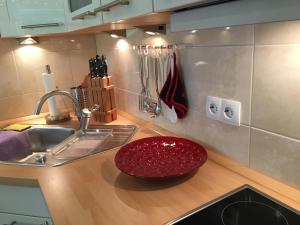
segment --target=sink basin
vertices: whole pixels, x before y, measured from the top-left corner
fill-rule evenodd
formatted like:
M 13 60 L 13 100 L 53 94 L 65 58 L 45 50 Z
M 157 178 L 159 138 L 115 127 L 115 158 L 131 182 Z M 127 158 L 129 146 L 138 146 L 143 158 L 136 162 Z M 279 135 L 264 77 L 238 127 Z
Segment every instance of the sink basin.
M 75 129 L 71 128 L 57 127 L 37 127 L 33 126 L 33 127 L 23 132 L 28 134 L 28 142 L 29 140 L 28 146 L 29 146 L 26 150 L 25 146 L 24 149 L 18 151 L 17 149 L 5 161 L 10 162 L 15 162 L 23 159 L 35 153 L 40 152 L 46 152 L 52 148 L 58 145 L 71 136 L 75 134 Z
M 77 130 L 73 128 L 65 127 L 32 125 L 32 128 L 25 130 L 28 134 L 31 147 L 28 149 L 8 160 L 0 161 L 0 163 L 5 164 L 30 165 L 35 166 L 58 166 L 94 154 L 110 150 L 123 145 L 127 143 L 133 135 L 136 129 L 135 125 L 104 125 L 94 126 L 93 129 L 81 130 Z
M 44 152 L 48 149 L 50 149 L 58 145 L 75 133 L 75 129 L 70 128 L 56 127 L 42 128 L 41 126 L 40 128 L 36 127 L 37 128 L 32 128 L 27 131 L 30 139 L 31 147 L 28 152 Z

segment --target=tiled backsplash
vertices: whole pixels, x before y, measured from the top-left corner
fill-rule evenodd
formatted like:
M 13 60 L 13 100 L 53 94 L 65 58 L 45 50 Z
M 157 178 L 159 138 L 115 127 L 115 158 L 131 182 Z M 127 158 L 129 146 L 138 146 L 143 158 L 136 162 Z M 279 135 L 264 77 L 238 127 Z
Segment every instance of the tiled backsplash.
M 252 168 L 296 186 L 300 187 L 300 118 L 300 87 L 300 21 L 295 21 L 287 22 L 273 23 L 232 27 L 228 29 L 223 28 L 202 30 L 194 34 L 187 32 L 170 33 L 166 36 L 156 37 L 150 37 L 138 30 L 131 30 L 127 39 L 117 40 L 111 39 L 107 34 L 98 34 L 96 38 L 98 53 L 107 54 L 110 72 L 113 76 L 117 87 L 119 108 L 137 116 L 150 121 L 169 130 L 195 138 L 206 144 L 216 151 L 226 155 Z M 162 117 L 152 119 L 138 110 L 138 95 L 140 91 L 139 68 L 137 52 L 131 47 L 136 44 L 161 43 L 175 43 L 179 45 L 180 64 L 187 91 L 190 109 L 187 117 L 176 124 L 172 124 Z M 209 95 L 238 100 L 242 102 L 242 111 L 241 126 L 237 127 L 225 124 L 207 118 L 205 114 L 205 98 Z
M 32 114 L 36 103 L 44 92 L 43 87 L 41 73 L 45 71 L 45 65 L 50 64 L 55 77 L 55 82 L 58 87 L 63 90 L 69 90 L 72 86 L 81 84 L 84 75 L 88 73 L 88 59 L 96 54 L 96 44 L 94 35 L 86 35 L 84 36 L 46 37 L 41 37 L 39 45 L 23 46 L 18 44 L 15 39 L 0 39 L 0 120 L 30 115 Z M 62 101 L 62 97 L 56 97 L 61 107 L 70 106 L 69 100 Z M 48 107 L 45 104 L 44 110 Z

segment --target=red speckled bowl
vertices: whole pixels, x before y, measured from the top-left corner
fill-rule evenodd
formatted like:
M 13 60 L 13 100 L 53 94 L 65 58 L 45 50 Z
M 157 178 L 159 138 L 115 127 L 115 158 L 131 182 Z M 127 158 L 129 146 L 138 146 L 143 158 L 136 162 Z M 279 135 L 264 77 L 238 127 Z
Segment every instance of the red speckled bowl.
M 144 138 L 132 142 L 122 147 L 117 153 L 115 157 L 115 165 L 123 172 L 130 175 L 143 178 L 160 179 L 165 178 L 178 177 L 190 173 L 194 171 L 205 163 L 207 159 L 207 151 L 200 145 L 187 139 L 167 136 L 157 136 L 155 137 Z

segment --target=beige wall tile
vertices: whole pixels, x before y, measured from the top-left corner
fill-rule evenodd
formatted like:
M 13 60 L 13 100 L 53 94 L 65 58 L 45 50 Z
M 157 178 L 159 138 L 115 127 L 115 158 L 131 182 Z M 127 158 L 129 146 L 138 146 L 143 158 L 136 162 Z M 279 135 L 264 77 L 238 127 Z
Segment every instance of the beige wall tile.
M 77 86 L 81 84 L 84 78 L 84 76 L 88 75 L 89 71 L 89 59 L 96 56 L 96 49 L 86 49 L 84 50 L 74 50 L 69 52 L 70 64 L 70 68 L 72 73 L 73 79 L 73 86 Z
M 192 110 L 196 110 L 201 112 L 205 112 L 206 96 L 210 95 L 224 98 L 233 99 L 242 102 L 242 113 L 241 122 L 249 126 L 250 120 L 249 116 L 250 108 L 251 82 L 252 60 L 252 56 L 253 48 L 246 46 L 240 46 L 238 47 L 201 47 L 187 48 L 180 52 L 180 56 L 183 76 L 185 81 L 185 85 L 187 90 L 189 105 Z
M 249 146 L 250 128 L 246 126 L 237 127 L 225 124 L 209 119 L 201 112 L 190 110 L 186 118 L 182 120 L 178 120 L 177 124 L 173 124 L 163 117 L 154 118 L 150 118 L 150 115 L 143 113 L 138 110 L 138 95 L 130 92 L 118 89 L 118 94 L 119 108 L 123 110 L 153 123 L 163 128 L 179 134 L 194 138 L 209 146 L 219 152 L 246 165 L 249 165 Z
M 255 50 L 254 79 L 253 77 L 252 120 L 252 126 L 296 138 L 300 138 L 300 121 L 298 117 L 300 114 L 300 105 L 298 100 L 300 99 L 300 91 L 299 87 L 300 79 L 300 65 L 299 61 L 300 57 L 300 46 L 257 46 Z
M 0 98 L 3 97 L 18 95 L 22 93 L 21 86 L 20 78 L 17 72 L 13 53 L 9 51 L 5 52 L 2 51 L 0 54 Z
M 258 45 L 284 44 L 300 44 L 300 21 L 287 21 L 283 22 L 279 22 L 269 23 L 259 24 L 255 25 L 255 44 Z
M 180 51 L 180 60 L 187 90 L 190 108 L 199 111 L 204 111 L 205 99 L 206 95 L 212 95 L 237 100 L 242 102 L 242 123 L 249 125 L 250 118 L 249 114 L 250 110 L 251 77 L 252 69 L 253 48 L 250 46 L 241 46 L 229 47 L 203 47 L 187 48 Z M 113 44 L 105 39 L 109 38 L 105 35 L 100 35 L 97 39 L 100 46 L 97 53 L 103 53 L 110 56 L 108 58 L 109 66 L 116 78 L 115 81 L 118 88 L 128 90 L 132 92 L 139 93 L 141 89 L 139 73 L 139 60 L 136 52 L 129 47 L 125 49 L 116 48 L 113 50 L 103 46 L 103 42 Z M 148 38 L 145 42 L 151 43 L 155 42 Z M 161 40 L 165 43 L 165 38 Z M 115 46 L 115 41 L 112 46 Z
M 46 54 L 47 52 L 38 46 L 22 46 L 15 50 L 14 53 L 16 61 L 17 69 L 19 73 L 22 87 L 22 92 L 26 94 L 27 93 L 39 91 L 43 91 L 42 80 L 41 73 L 45 71 L 45 65 L 50 64 L 51 66 L 51 61 L 47 61 Z
M 113 73 L 116 78 L 116 84 L 118 88 L 129 90 L 136 93 L 139 93 L 141 89 L 140 73 L 139 60 L 138 56 L 134 50 L 121 51 L 115 48 L 114 53 L 114 61 L 115 65 L 112 65 L 113 69 Z M 112 66 L 111 65 L 110 63 L 109 66 Z
M 27 94 L 9 97 L 0 99 L 0 120 L 8 119 L 13 118 L 30 115 L 32 115 L 34 110 L 35 105 L 38 100 L 38 95 L 34 93 L 29 93 L 31 94 Z
M 183 43 L 183 44 L 206 45 L 246 45 L 253 44 L 254 40 L 253 25 L 247 25 L 243 26 L 233 26 L 228 29 L 224 27 L 220 28 L 208 29 L 199 30 L 195 33 L 188 32 L 184 32 L 168 33 L 168 37 L 170 38 L 170 42 L 178 44 Z
M 136 29 L 131 31 L 127 38 L 121 41 L 112 39 L 106 34 L 96 36 L 98 53 L 108 54 L 109 65 L 115 76 L 119 108 L 176 133 L 196 138 L 217 151 L 249 166 L 249 153 L 251 157 L 251 166 L 260 171 L 296 185 L 300 185 L 299 181 L 294 181 L 300 178 L 292 172 L 297 170 L 297 160 L 293 159 L 293 155 L 296 152 L 298 141 L 290 142 L 286 136 L 279 140 L 276 135 L 269 136 L 267 132 L 252 132 L 251 150 L 249 149 L 250 141 L 250 125 L 254 129 L 259 128 L 296 138 L 300 138 L 300 121 L 296 115 L 300 115 L 300 104 L 296 104 L 300 96 L 299 86 L 300 80 L 300 46 L 300 21 L 285 22 L 253 25 L 235 26 L 228 30 L 223 28 L 200 30 L 193 34 L 189 32 L 182 32 L 170 33 L 153 38 Z M 174 43 L 179 44 L 179 52 L 181 68 L 187 90 L 190 112 L 183 121 L 173 124 L 166 120 L 163 116 L 154 119 L 138 110 L 138 94 L 140 90 L 137 53 L 132 50 L 133 44 L 148 44 L 163 43 L 161 44 Z M 207 95 L 217 96 L 242 101 L 242 126 L 238 127 L 231 126 L 207 118 L 205 114 L 205 99 Z M 280 149 L 285 155 L 281 159 L 279 151 L 273 151 L 276 145 L 281 145 Z M 279 169 L 286 166 L 281 173 Z M 289 169 L 287 162 L 292 164 Z M 274 138 L 274 147 L 272 143 Z
M 50 64 L 55 77 L 55 82 L 58 87 L 63 90 L 67 90 L 75 84 L 78 85 L 82 82 L 83 75 L 87 74 L 88 70 L 88 59 L 96 55 L 96 44 L 94 35 L 83 35 L 79 36 L 51 37 L 41 37 L 39 45 L 27 46 L 21 46 L 13 40 L 0 40 L 0 119 L 4 119 L 18 117 L 32 114 L 35 104 L 38 99 L 44 92 L 41 73 L 45 71 L 45 65 Z M 68 99 L 64 100 L 58 97 L 58 104 L 60 108 L 70 108 L 71 104 Z M 42 110 L 47 112 L 47 106 L 45 105 Z
M 16 50 L 15 53 L 16 60 L 22 86 L 23 93 L 27 93 L 44 90 L 42 80 L 42 73 L 45 72 L 45 65 L 49 64 L 54 75 L 55 84 L 59 87 L 63 86 L 67 86 L 71 87 L 73 83 L 73 79 L 71 71 L 70 61 L 68 52 L 49 52 L 45 50 L 35 46 L 25 46 L 25 48 Z M 37 53 L 33 54 L 24 55 L 23 50 L 32 49 L 36 49 Z
M 300 169 L 299 165 L 300 157 L 300 140 L 291 139 L 281 136 L 255 129 L 251 129 L 250 162 L 250 166 L 253 168 L 271 176 L 284 181 L 290 184 L 300 186 Z
M 75 36 L 71 35 L 67 35 L 65 36 L 45 37 L 40 37 L 39 40 L 39 44 L 35 46 L 37 46 L 48 52 L 50 51 L 53 52 L 59 52 L 71 50 L 94 49 L 96 48 L 96 40 L 94 35 L 77 35 Z M 15 50 L 20 48 L 20 45 L 14 43 L 12 47 Z

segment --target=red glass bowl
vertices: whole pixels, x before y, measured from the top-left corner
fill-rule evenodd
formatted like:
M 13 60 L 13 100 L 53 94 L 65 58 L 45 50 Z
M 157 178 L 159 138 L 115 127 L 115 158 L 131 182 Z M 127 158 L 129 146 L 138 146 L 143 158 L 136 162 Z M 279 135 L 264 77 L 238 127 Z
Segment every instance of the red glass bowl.
M 117 153 L 115 157 L 115 164 L 121 171 L 129 175 L 144 178 L 158 179 L 176 177 L 184 175 L 193 172 L 205 163 L 207 159 L 207 152 L 202 146 L 192 141 L 182 138 L 166 136 L 156 136 L 154 137 L 145 138 L 134 141 L 122 147 Z

